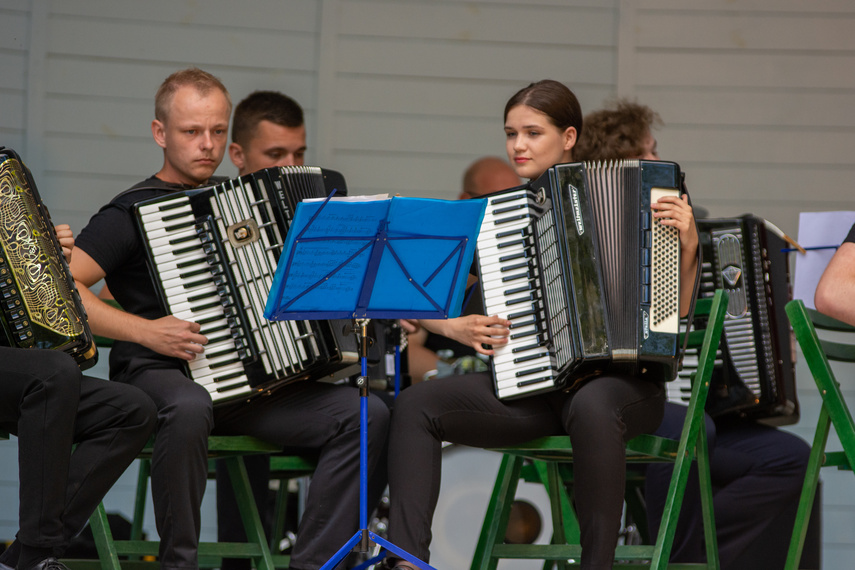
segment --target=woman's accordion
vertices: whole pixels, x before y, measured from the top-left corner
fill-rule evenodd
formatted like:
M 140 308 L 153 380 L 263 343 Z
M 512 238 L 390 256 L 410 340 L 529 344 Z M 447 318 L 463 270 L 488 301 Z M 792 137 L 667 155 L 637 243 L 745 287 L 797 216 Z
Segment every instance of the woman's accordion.
M 677 228 L 662 225 L 653 218 L 650 205 L 664 196 L 682 196 L 682 175 L 678 165 L 667 162 L 630 160 L 604 163 L 573 163 L 554 166 L 538 179 L 524 186 L 489 195 L 487 210 L 478 240 L 478 267 L 486 314 L 504 317 L 512 322 L 509 343 L 494 350 L 493 371 L 498 398 L 515 398 L 573 386 L 579 381 L 607 371 L 671 381 L 677 372 L 680 292 L 680 248 Z
M 3 303 L 0 311 L 3 333 L 0 343 L 13 347 L 53 349 L 61 350 L 71 355 L 82 369 L 90 368 L 97 360 L 97 350 L 87 323 L 86 314 L 58 241 L 47 209 L 42 202 L 30 173 L 17 154 L 11 149 L 0 147 L 0 245 L 2 252 L 0 263 L 0 294 Z

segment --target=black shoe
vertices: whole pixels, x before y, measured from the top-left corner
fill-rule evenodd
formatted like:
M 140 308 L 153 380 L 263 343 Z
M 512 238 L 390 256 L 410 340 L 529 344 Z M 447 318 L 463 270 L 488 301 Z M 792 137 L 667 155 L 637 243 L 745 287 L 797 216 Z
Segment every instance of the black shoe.
M 54 557 L 49 557 L 44 559 L 38 563 L 28 568 L 22 570 L 69 570 L 69 568 Z

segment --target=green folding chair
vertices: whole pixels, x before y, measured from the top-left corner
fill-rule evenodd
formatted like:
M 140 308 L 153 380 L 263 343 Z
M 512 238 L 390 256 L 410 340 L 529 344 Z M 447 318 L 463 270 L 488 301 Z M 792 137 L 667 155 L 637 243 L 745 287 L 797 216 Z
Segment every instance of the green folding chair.
M 806 307 L 802 300 L 792 300 L 785 308 L 796 338 L 820 394 L 822 402 L 802 492 L 799 503 L 785 569 L 796 570 L 800 561 L 817 486 L 821 467 L 835 467 L 842 470 L 851 470 L 855 462 L 855 424 L 840 389 L 829 361 L 855 363 L 855 328 Z M 825 450 L 829 433 L 832 425 L 839 438 L 844 450 L 831 452 Z M 833 336 L 834 340 L 820 339 L 817 329 L 824 331 L 822 336 Z
M 674 469 L 658 535 L 654 545 L 621 545 L 617 547 L 614 568 L 719 568 L 717 543 L 712 506 L 712 490 L 709 472 L 706 432 L 704 425 L 704 409 L 717 348 L 721 338 L 727 301 L 727 292 L 718 289 L 712 298 L 698 300 L 694 317 L 708 317 L 706 330 L 696 330 L 689 334 L 688 346 L 700 347 L 699 361 L 680 441 L 644 434 L 627 442 L 627 463 L 674 462 Z M 531 559 L 544 561 L 543 568 L 579 568 L 581 553 L 579 528 L 565 484 L 572 476 L 573 451 L 568 436 L 549 436 L 522 444 L 493 450 L 504 454 L 471 566 L 471 570 L 496 570 L 499 559 Z M 553 532 L 550 544 L 504 544 L 511 507 L 521 475 L 535 479 L 544 484 L 550 500 Z M 697 458 L 700 483 L 706 543 L 707 564 L 668 564 L 689 471 L 693 460 Z

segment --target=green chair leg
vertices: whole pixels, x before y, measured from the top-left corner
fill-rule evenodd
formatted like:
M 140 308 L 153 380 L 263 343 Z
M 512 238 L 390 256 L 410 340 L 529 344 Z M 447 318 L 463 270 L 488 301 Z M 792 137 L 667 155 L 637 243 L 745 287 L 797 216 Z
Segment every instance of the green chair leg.
M 119 560 L 103 503 L 99 504 L 89 521 L 101 565 L 101 570 L 120 570 L 121 566 Z
M 241 456 L 225 458 L 225 460 L 231 481 L 239 483 L 234 485 L 236 498 L 246 534 L 248 542 L 266 545 L 267 541 L 258 512 L 256 508 L 244 462 Z M 274 566 L 270 551 L 266 548 L 261 548 L 258 556 L 253 557 L 257 570 L 274 570 Z
M 521 457 L 513 456 L 505 454 L 502 459 L 485 519 L 490 524 L 485 524 L 479 537 L 471 570 L 496 570 L 499 560 L 491 556 L 493 546 L 504 539 L 504 530 L 507 526 L 511 507 L 518 484 L 523 461 Z

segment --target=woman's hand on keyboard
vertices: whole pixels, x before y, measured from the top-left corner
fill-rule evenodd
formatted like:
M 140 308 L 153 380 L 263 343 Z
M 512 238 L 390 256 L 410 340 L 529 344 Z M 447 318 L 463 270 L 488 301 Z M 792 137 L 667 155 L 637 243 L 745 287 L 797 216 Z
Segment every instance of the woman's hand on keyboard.
M 508 340 L 510 321 L 496 316 L 469 315 L 443 321 L 433 321 L 439 324 L 437 332 L 460 343 L 473 348 L 478 352 L 487 355 L 493 355 L 492 346 L 507 344 Z

